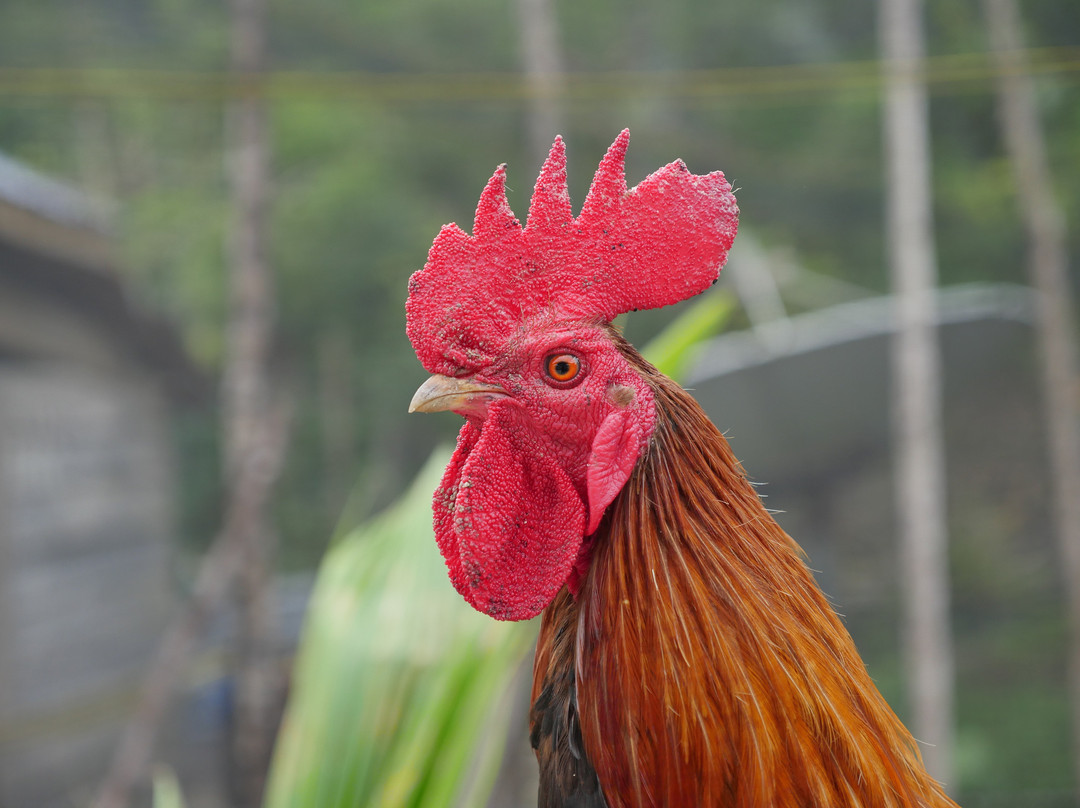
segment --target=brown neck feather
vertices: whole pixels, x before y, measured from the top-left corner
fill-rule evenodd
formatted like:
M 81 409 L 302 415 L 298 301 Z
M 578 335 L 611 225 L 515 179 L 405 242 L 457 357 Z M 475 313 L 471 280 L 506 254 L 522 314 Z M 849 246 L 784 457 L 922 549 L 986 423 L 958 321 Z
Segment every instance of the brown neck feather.
M 596 771 L 610 808 L 687 805 L 758 806 L 953 806 L 938 784 L 925 772 L 914 741 L 873 685 L 851 639 L 806 568 L 801 551 L 767 513 L 721 434 L 689 395 L 621 343 L 656 392 L 657 424 L 649 449 L 609 511 L 597 535 L 592 561 L 576 604 L 564 603 L 565 620 L 577 613 L 576 648 L 577 699 L 585 750 Z

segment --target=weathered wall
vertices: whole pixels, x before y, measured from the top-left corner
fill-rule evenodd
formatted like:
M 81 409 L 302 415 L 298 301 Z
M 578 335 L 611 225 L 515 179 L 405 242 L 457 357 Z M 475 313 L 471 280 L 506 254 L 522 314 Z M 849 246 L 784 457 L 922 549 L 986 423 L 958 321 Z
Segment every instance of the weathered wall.
M 172 526 L 170 465 L 162 402 L 153 387 L 124 376 L 90 375 L 68 366 L 46 363 L 0 364 L 0 750 L 0 806 L 36 806 L 78 804 L 79 790 L 99 778 L 123 710 L 130 704 L 141 673 L 167 617 L 172 589 L 167 578 L 170 531 Z

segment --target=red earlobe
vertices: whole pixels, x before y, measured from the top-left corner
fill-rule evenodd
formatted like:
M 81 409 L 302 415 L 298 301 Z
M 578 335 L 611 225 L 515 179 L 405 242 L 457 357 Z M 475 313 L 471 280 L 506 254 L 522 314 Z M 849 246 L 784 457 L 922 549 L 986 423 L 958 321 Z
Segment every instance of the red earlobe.
M 595 435 L 587 465 L 587 492 L 589 517 L 585 535 L 591 535 L 598 527 L 605 511 L 618 494 L 629 478 L 641 452 L 643 437 L 637 414 L 629 409 L 618 409 L 606 417 Z

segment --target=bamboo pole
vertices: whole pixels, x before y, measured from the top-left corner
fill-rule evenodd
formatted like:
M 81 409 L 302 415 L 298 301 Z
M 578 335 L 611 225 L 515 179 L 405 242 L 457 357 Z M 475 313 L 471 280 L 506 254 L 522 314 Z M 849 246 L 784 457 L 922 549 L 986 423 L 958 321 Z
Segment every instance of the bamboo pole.
M 1080 775 L 1080 381 L 1078 377 L 1077 322 L 1068 275 L 1065 218 L 1055 199 L 1033 80 L 1027 55 L 1022 50 L 1022 23 L 1015 0 L 983 0 L 997 82 L 999 121 L 1015 179 L 1021 214 L 1028 238 L 1027 269 L 1038 300 L 1038 338 L 1044 418 L 1047 428 L 1054 515 L 1061 557 L 1068 611 L 1068 686 L 1072 708 L 1074 771 Z
M 243 475 L 261 473 L 250 461 L 259 456 L 259 441 L 271 412 L 270 351 L 275 313 L 274 285 L 266 256 L 266 216 L 268 204 L 269 151 L 265 100 L 260 93 L 238 95 L 227 107 L 227 154 L 233 211 L 229 247 L 229 317 L 223 385 L 223 421 L 227 482 L 238 486 Z M 265 778 L 272 751 L 281 686 L 274 660 L 271 596 L 272 529 L 268 512 L 269 501 L 262 501 L 261 507 L 248 510 L 245 521 L 237 527 L 244 558 L 238 577 L 239 627 L 235 651 L 236 698 L 232 744 L 235 796 L 240 808 L 254 808 L 261 803 Z M 232 0 L 232 63 L 234 71 L 257 85 L 266 65 L 266 0 Z
M 555 136 L 563 133 L 562 97 L 563 90 L 562 59 L 557 30 L 557 22 L 552 0 L 518 0 L 519 24 L 525 80 L 528 91 L 527 128 L 529 154 L 539 166 L 547 155 Z
M 937 262 L 933 234 L 929 118 L 925 81 L 921 75 L 924 52 L 920 0 L 882 0 L 880 22 L 884 91 L 884 135 L 887 167 L 886 210 L 891 275 L 896 303 L 897 328 L 893 349 L 894 444 L 899 530 L 905 654 L 914 735 L 925 744 L 922 752 L 929 772 L 945 783 L 952 782 L 954 667 L 950 621 L 944 445 L 942 431 L 942 370 L 936 323 Z

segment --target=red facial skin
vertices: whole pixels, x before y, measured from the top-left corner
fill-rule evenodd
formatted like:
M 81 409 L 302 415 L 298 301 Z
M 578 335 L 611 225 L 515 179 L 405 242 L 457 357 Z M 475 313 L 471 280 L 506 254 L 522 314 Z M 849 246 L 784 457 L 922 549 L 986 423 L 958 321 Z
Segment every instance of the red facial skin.
M 435 496 L 436 535 L 456 588 L 475 608 L 499 619 L 519 620 L 538 615 L 568 580 L 573 591 L 587 560 L 582 550 L 584 538 L 595 531 L 605 510 L 626 481 L 650 435 L 655 417 L 651 389 L 611 342 L 604 326 L 585 324 L 556 324 L 540 320 L 524 328 L 508 345 L 498 364 L 471 374 L 472 381 L 500 387 L 506 394 L 479 408 L 470 407 L 455 455 Z M 559 381 L 548 372 L 549 357 L 576 356 L 580 367 L 571 380 Z

